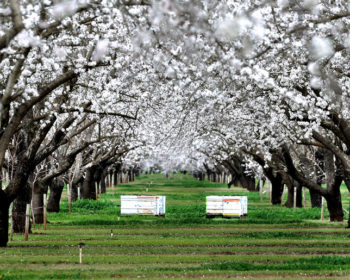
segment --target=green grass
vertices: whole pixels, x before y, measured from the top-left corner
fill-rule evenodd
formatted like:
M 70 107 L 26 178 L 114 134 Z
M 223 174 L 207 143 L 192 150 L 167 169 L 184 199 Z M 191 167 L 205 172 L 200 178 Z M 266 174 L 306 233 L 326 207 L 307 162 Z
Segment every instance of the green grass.
M 48 213 L 49 222 L 47 231 L 38 224 L 26 243 L 22 235 L 15 235 L 8 247 L 0 250 L 0 279 L 111 279 L 115 278 L 134 279 L 144 278 L 149 279 L 175 278 L 180 279 L 199 278 L 224 279 L 230 277 L 272 279 L 350 279 L 350 234 L 344 223 L 331 223 L 326 220 L 320 222 L 320 209 L 303 208 L 296 211 L 280 206 L 269 205 L 266 195 L 262 202 L 258 193 L 250 193 L 240 188 L 229 189 L 223 184 L 197 181 L 191 177 L 178 174 L 167 180 L 161 175 L 141 175 L 135 182 L 116 186 L 105 194 L 97 201 L 80 200 L 72 204 L 73 213 L 69 214 L 66 193 L 64 192 L 60 213 Z M 166 218 L 144 216 L 120 216 L 120 194 L 149 194 L 167 195 Z M 248 217 L 244 219 L 207 219 L 205 213 L 205 199 L 206 195 L 248 195 Z M 86 244 L 83 250 L 83 264 L 79 264 L 79 252 L 78 245 L 81 241 Z M 343 185 L 342 190 L 345 207 L 349 202 L 349 196 Z M 109 236 L 112 229 L 114 234 L 113 239 Z

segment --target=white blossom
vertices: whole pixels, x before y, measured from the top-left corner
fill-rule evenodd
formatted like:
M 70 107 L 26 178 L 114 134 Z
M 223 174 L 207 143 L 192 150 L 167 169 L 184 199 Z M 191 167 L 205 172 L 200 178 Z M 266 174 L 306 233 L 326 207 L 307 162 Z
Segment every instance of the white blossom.
M 332 41 L 329 39 L 317 36 L 314 36 L 311 41 L 311 52 L 312 56 L 316 59 L 327 57 L 333 54 L 334 52 Z
M 107 40 L 99 40 L 94 51 L 92 58 L 94 61 L 98 61 L 102 60 L 104 56 L 108 53 L 109 41 Z

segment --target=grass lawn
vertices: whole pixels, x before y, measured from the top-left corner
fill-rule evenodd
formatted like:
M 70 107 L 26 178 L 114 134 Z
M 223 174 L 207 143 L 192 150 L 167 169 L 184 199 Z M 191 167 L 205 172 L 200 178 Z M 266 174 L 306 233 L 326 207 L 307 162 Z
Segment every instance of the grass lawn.
M 26 243 L 23 235 L 15 235 L 13 241 L 8 242 L 8 248 L 0 248 L 0 279 L 108 279 L 119 278 L 138 279 L 143 278 L 148 279 L 175 278 L 179 279 L 198 278 L 222 279 L 226 278 L 295 279 L 350 279 L 350 230 L 344 228 L 346 223 L 331 223 L 327 221 L 328 214 L 325 210 L 326 221 L 320 221 L 320 209 L 303 208 L 296 211 L 280 206 L 271 206 L 266 195 L 262 202 L 258 193 L 249 193 L 243 189 L 234 187 L 230 190 L 223 184 L 198 181 L 191 177 L 178 174 L 167 180 L 161 175 L 142 175 L 133 183 L 115 186 L 114 190 L 110 189 L 97 201 L 77 201 L 72 205 L 73 213 L 68 213 L 67 198 L 64 191 L 60 213 L 48 213 L 49 227 L 45 232 L 41 226 L 36 226 Z M 120 216 L 120 194 L 142 194 L 167 195 L 166 218 L 142 216 Z M 206 195 L 248 195 L 248 219 L 206 219 L 205 210 L 205 199 Z M 79 264 L 79 250 L 77 245 L 81 242 L 85 243 L 83 250 L 83 264 Z M 344 190 L 344 207 L 348 211 L 349 199 L 348 192 Z M 112 229 L 114 234 L 113 239 L 109 236 Z

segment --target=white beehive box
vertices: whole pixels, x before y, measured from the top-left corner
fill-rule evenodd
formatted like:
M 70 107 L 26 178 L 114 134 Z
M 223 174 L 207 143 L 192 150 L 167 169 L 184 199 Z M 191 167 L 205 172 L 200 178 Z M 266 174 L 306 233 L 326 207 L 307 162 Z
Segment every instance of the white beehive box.
M 247 216 L 248 212 L 248 200 L 247 196 L 241 196 L 241 198 L 243 206 L 243 215 L 246 216 Z
M 228 197 L 223 197 L 222 201 L 223 205 L 223 212 L 222 212 L 224 217 L 239 217 L 243 216 L 243 207 L 242 202 L 240 197 L 234 196 L 230 196 Z
M 247 215 L 247 196 L 207 196 L 206 201 L 206 211 L 207 217 L 223 216 L 224 217 L 241 217 Z
M 207 215 L 218 216 L 222 215 L 223 209 L 222 196 L 207 196 L 206 199 L 206 211 Z
M 165 208 L 166 196 L 148 196 L 126 195 L 121 195 L 121 215 L 146 215 L 161 216 L 165 216 Z

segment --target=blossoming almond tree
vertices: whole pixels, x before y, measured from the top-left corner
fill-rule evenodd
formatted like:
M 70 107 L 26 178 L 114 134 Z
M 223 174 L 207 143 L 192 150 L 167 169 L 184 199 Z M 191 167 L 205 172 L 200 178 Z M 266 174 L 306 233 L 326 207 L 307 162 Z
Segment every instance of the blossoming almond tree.
M 299 3 L 292 1 L 257 1 L 250 3 L 243 1 L 232 1 L 224 3 L 201 1 L 182 2 L 174 1 L 163 1 L 152 6 L 150 13 L 144 14 L 142 10 L 133 11 L 131 16 L 149 24 L 140 36 L 143 48 L 148 50 L 142 52 L 145 61 L 152 62 L 159 71 L 159 76 L 168 81 L 175 99 L 181 96 L 179 105 L 190 104 L 194 111 L 203 115 L 191 119 L 192 123 L 198 125 L 198 119 L 203 119 L 204 126 L 199 126 L 199 137 L 205 136 L 212 141 L 201 141 L 207 146 L 215 146 L 219 141 L 225 148 L 229 142 L 232 153 L 260 155 L 265 164 L 273 159 L 272 153 L 282 157 L 282 168 L 288 168 L 287 176 L 313 191 L 317 191 L 326 198 L 330 211 L 335 204 L 340 209 L 338 187 L 326 189 L 310 180 L 310 176 L 302 174 L 302 166 L 297 162 L 301 153 L 291 153 L 295 156 L 288 159 L 287 152 L 296 145 L 312 145 L 330 150 L 337 158 L 342 167 L 342 177 L 347 183 L 349 176 L 349 168 L 347 131 L 348 123 L 348 70 L 343 64 L 348 57 L 348 43 L 349 7 L 346 1 L 306 1 Z M 342 211 L 335 211 L 335 216 L 331 215 L 331 220 L 342 220 Z M 293 160 L 297 167 L 293 169 Z
M 4 16 L 1 20 L 0 43 L 0 66 L 2 70 L 0 76 L 1 103 L 0 118 L 1 122 L 0 143 L 0 167 L 7 165 L 6 156 L 11 150 L 14 155 L 14 172 L 7 188 L 0 191 L 1 202 L 0 221 L 1 247 L 7 244 L 8 206 L 16 197 L 28 193 L 25 189 L 36 166 L 55 154 L 60 147 L 67 150 L 65 162 L 60 161 L 58 170 L 54 170 L 45 177 L 40 179 L 46 183 L 69 168 L 77 154 L 97 142 L 105 148 L 112 144 L 108 153 L 114 152 L 114 156 L 126 147 L 132 148 L 134 144 L 123 145 L 130 134 L 126 132 L 135 125 L 142 102 L 136 89 L 138 75 L 133 79 L 136 72 L 145 72 L 145 68 L 131 60 L 130 45 L 130 35 L 123 21 L 122 12 L 123 4 L 118 2 L 82 1 L 69 1 L 63 2 L 41 1 L 22 2 L 15 0 L 0 3 L 1 12 Z M 71 145 L 76 138 L 91 127 L 99 127 L 94 133 L 91 140 Z M 148 3 L 129 2 L 125 5 L 145 5 Z M 13 148 L 14 141 L 21 144 Z M 116 133 L 114 129 L 122 129 Z M 36 186 L 40 185 L 39 179 Z
M 16 172 L 25 167 L 29 172 L 19 180 L 11 181 L 5 192 L 0 190 L 0 219 L 1 245 L 7 245 L 7 214 L 9 202 L 19 194 L 33 172 L 29 163 L 47 150 L 37 163 L 45 161 L 49 155 L 58 155 L 59 147 L 73 153 L 82 143 L 70 141 L 69 135 L 84 135 L 91 140 L 111 137 L 92 144 L 81 154 L 86 162 L 85 174 L 91 176 L 97 163 L 116 159 L 117 151 L 144 145 L 144 150 L 133 151 L 128 160 L 162 161 L 166 170 L 191 167 L 204 170 L 203 162 L 213 161 L 213 165 L 242 161 L 250 169 L 276 178 L 276 204 L 283 183 L 289 184 L 291 191 L 297 183 L 325 197 L 333 220 L 342 220 L 339 188 L 341 180 L 349 183 L 350 173 L 349 148 L 349 70 L 347 64 L 349 52 L 349 4 L 345 1 L 246 1 L 234 0 L 225 2 L 201 0 L 191 1 L 147 1 L 143 0 L 107 1 L 30 1 L 7 0 L 0 4 L 1 21 L 0 42 L 0 88 L 1 92 L 0 125 L 0 167 L 6 166 L 6 155 L 14 155 Z M 327 181 L 327 189 L 322 186 L 324 174 L 333 180 Z M 59 166 L 55 173 L 67 164 L 56 159 Z M 313 173 L 304 165 L 310 165 L 318 172 Z M 20 149 L 15 149 L 17 143 L 22 143 Z M 321 161 L 328 168 L 322 170 Z M 49 149 L 54 141 L 59 144 Z

